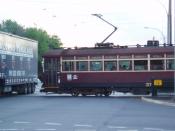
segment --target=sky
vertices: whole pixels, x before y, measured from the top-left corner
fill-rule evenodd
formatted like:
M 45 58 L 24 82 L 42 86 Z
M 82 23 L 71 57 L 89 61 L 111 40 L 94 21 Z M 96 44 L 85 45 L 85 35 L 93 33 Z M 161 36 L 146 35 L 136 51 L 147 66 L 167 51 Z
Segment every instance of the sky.
M 154 38 L 162 43 L 164 42 L 163 36 L 166 42 L 167 18 L 168 0 L 0 0 L 1 5 L 0 12 L 0 21 L 8 19 L 14 20 L 25 27 L 34 27 L 41 28 L 45 30 L 51 35 L 58 35 L 62 42 L 64 47 L 93 47 L 97 43 L 102 41 L 108 35 L 113 31 L 113 27 L 112 27 L 96 17 L 90 14 L 102 14 L 104 19 L 115 25 L 119 29 L 105 42 L 111 42 L 117 45 L 127 45 L 146 44 L 146 41 Z M 145 29 L 144 27 L 150 27 L 149 29 Z

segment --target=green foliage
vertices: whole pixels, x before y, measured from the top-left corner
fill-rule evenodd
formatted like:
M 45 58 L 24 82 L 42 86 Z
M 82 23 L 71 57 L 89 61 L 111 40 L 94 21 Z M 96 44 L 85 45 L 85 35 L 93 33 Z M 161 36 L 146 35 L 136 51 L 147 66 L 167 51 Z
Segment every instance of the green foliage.
M 2 23 L 0 27 L 2 28 L 0 28 L 1 30 L 2 31 L 10 33 L 17 35 L 22 36 L 24 35 L 25 31 L 24 27 L 20 25 L 16 22 L 11 20 L 5 20 L 7 21 L 2 21 Z
M 59 36 L 54 35 L 50 37 L 49 40 L 49 49 L 50 49 L 58 48 L 58 45 L 61 45 L 59 47 L 62 45 L 61 40 L 57 37 Z
M 33 39 L 38 41 L 38 52 L 39 60 L 41 60 L 41 56 L 49 49 L 49 36 L 46 31 L 40 30 L 42 29 L 32 28 L 27 28 L 26 31 L 25 37 Z

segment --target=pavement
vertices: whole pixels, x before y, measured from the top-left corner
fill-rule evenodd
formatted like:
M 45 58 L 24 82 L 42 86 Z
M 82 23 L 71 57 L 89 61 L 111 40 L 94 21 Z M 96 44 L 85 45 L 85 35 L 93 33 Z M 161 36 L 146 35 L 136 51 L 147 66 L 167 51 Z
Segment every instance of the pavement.
M 148 96 L 144 96 L 140 98 L 144 101 L 153 103 L 162 105 L 171 106 L 175 107 L 175 96 L 171 95 L 172 96 L 162 96 L 160 95 L 159 97 L 159 95 L 155 97 Z

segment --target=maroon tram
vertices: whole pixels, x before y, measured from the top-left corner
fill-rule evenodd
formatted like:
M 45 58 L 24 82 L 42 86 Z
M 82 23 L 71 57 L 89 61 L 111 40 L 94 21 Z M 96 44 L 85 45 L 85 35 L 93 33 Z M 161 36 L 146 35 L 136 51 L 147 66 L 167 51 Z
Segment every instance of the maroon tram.
M 81 93 L 83 96 L 91 94 L 96 95 L 102 95 L 109 96 L 113 91 L 126 92 L 131 92 L 135 94 L 142 94 L 149 93 L 151 89 L 152 79 L 159 79 L 163 81 L 163 86 L 162 84 L 161 90 L 173 90 L 174 82 L 173 84 L 175 66 L 174 49 L 175 49 L 173 45 L 159 45 L 157 41 L 150 41 L 144 46 L 137 45 L 136 47 L 118 46 L 114 46 L 110 43 L 106 44 L 96 44 L 96 47 L 92 48 L 58 49 L 52 50 L 46 53 L 43 57 L 44 62 L 43 75 L 43 88 L 40 90 L 44 92 L 67 93 L 77 96 Z

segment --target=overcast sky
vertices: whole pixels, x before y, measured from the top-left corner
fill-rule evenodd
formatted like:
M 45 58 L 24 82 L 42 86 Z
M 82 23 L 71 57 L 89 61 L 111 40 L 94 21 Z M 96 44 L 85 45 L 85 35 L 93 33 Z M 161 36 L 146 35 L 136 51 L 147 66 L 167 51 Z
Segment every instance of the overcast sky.
M 102 14 L 104 19 L 110 22 L 114 25 L 118 27 L 118 29 L 115 33 L 107 42 L 112 42 L 117 45 L 127 45 L 146 44 L 147 39 L 151 39 L 154 37 L 162 43 L 163 41 L 163 37 L 161 33 L 162 32 L 166 39 L 167 20 L 168 0 L 0 0 L 1 5 L 0 10 L 0 20 L 9 19 L 15 20 L 20 24 L 26 27 L 34 27 L 41 28 L 45 30 L 50 34 L 55 34 L 59 36 L 65 47 L 84 46 L 94 46 L 95 43 L 100 42 L 110 33 L 113 31 L 113 28 L 96 17 L 91 15 L 95 13 Z M 161 31 L 159 31 L 152 29 L 144 29 L 145 26 L 155 28 Z

